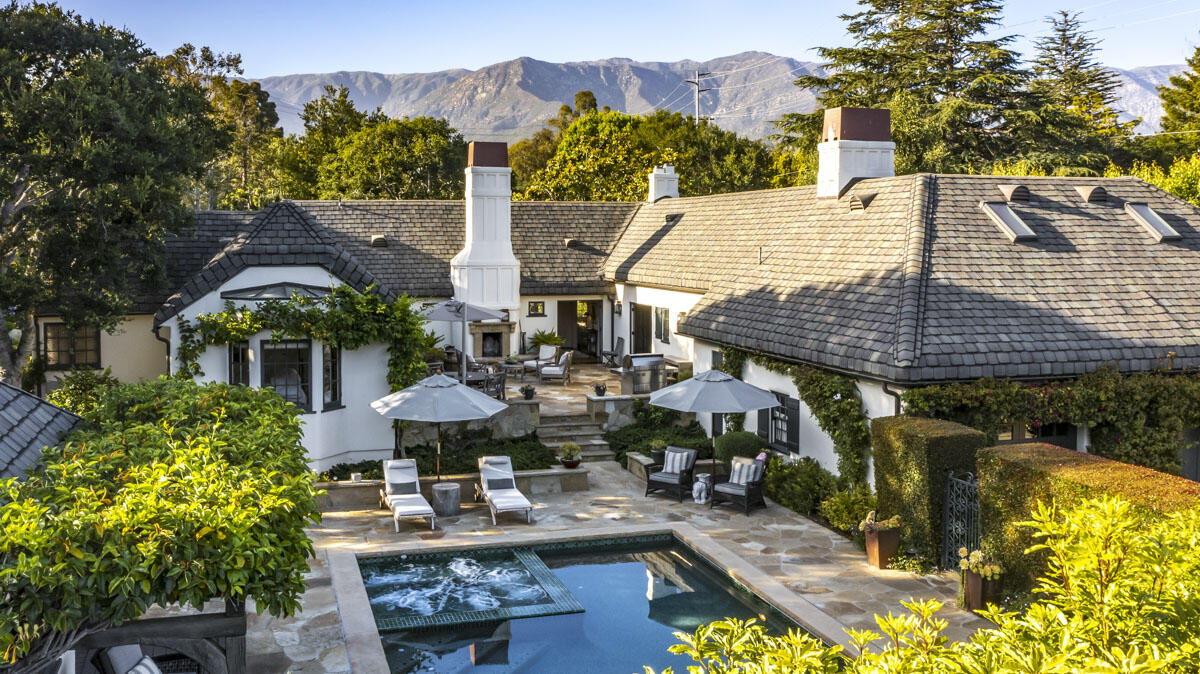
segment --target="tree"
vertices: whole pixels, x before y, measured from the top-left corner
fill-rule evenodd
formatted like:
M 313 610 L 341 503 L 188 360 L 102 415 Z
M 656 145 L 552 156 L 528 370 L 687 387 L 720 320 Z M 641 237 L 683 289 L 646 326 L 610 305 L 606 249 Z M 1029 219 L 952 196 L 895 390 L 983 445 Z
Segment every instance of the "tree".
M 322 96 L 305 103 L 300 115 L 305 131 L 300 137 L 289 136 L 275 143 L 273 150 L 273 161 L 278 173 L 280 193 L 290 199 L 312 199 L 318 197 L 321 166 L 335 159 L 342 143 L 348 138 L 362 129 L 365 124 L 384 120 L 379 110 L 370 115 L 357 109 L 349 96 L 349 88 L 326 85 Z
M 578 118 L 597 109 L 597 101 L 592 91 L 582 90 L 576 93 L 574 108 L 564 103 L 555 118 L 546 120 L 547 127 L 542 128 L 531 137 L 513 144 L 509 149 L 509 160 L 513 173 L 513 190 L 523 192 L 528 188 L 530 180 L 535 173 L 546 167 L 556 150 L 562 133 Z
M 199 180 L 221 141 L 202 89 L 193 82 L 173 81 L 164 63 L 128 32 L 86 20 L 54 5 L 0 6 L 0 125 L 0 258 L 5 263 L 0 274 L 0 365 L 5 382 L 19 383 L 21 367 L 31 358 L 34 341 L 34 307 L 61 315 L 71 328 L 89 325 L 111 328 L 118 322 L 140 280 L 160 278 L 163 235 L 187 225 L 189 214 L 182 202 L 189 181 Z M 24 328 L 20 340 L 12 345 L 7 332 L 13 327 Z
M 211 83 L 214 118 L 227 132 L 231 140 L 228 150 L 218 164 L 223 176 L 224 188 L 218 205 L 224 208 L 260 209 L 271 200 L 266 176 L 270 172 L 268 151 L 274 139 L 281 137 L 282 133 L 276 126 L 278 119 L 274 104 L 258 82 L 220 78 Z
M 458 199 L 463 195 L 467 145 L 460 134 L 444 119 L 418 118 L 388 119 L 364 125 L 360 130 L 346 138 L 339 146 L 336 157 L 321 166 L 318 188 L 321 199 Z
M 1129 171 L 1123 171 L 1112 164 L 1106 172 L 1107 177 L 1116 177 L 1122 175 L 1131 175 L 1146 181 L 1195 205 L 1200 207 L 1200 153 L 1177 158 L 1165 172 L 1158 164 L 1151 162 L 1135 161 Z
M 312 545 L 303 528 L 320 520 L 311 471 L 307 468 L 296 409 L 271 390 L 216 384 L 199 385 L 188 379 L 165 378 L 143 384 L 105 384 L 102 396 L 75 394 L 88 425 L 70 435 L 62 446 L 45 450 L 40 464 L 21 481 L 0 480 L 0 610 L 0 672 L 36 672 L 87 635 L 140 617 L 151 604 L 200 607 L 213 598 L 244 606 L 251 599 L 258 611 L 284 617 L 298 611 Z
M 1091 37 L 1090 32 L 1083 30 L 1079 14 L 1061 10 L 1057 14 L 1046 18 L 1051 31 L 1036 41 L 1031 89 L 1045 94 L 1052 103 L 1072 109 L 1090 118 L 1096 127 L 1120 128 L 1115 122 L 1115 114 L 1111 107 L 1116 100 L 1120 81 L 1116 73 L 1098 62 L 1099 41 Z
M 769 188 L 772 173 L 770 152 L 766 145 L 723 129 L 706 119 L 697 125 L 691 116 L 659 109 L 640 117 L 633 137 L 644 147 L 662 152 L 670 151 L 674 153 L 673 162 L 679 175 L 681 196 L 695 196 Z
M 1187 151 L 1200 151 L 1200 47 L 1197 47 L 1192 56 L 1187 59 L 1188 70 L 1171 77 L 1167 85 L 1159 87 L 1159 95 L 1163 105 L 1162 129 L 1167 132 L 1177 132 L 1179 145 Z

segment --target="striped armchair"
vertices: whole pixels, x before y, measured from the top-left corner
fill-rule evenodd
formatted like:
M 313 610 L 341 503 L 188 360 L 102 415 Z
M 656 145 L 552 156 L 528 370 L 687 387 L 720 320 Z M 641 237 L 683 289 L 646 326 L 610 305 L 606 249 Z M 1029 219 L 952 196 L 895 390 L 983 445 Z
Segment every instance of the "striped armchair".
M 662 491 L 677 497 L 678 501 L 682 502 L 684 494 L 691 493 L 693 478 L 693 473 L 698 453 L 697 450 L 674 447 L 667 447 L 665 451 L 662 465 L 654 464 L 647 468 L 647 482 L 645 496 L 655 491 Z
M 710 509 L 719 502 L 729 502 L 742 507 L 747 516 L 753 506 L 767 507 L 761 491 L 766 472 L 765 462 L 745 457 L 733 457 L 729 479 L 714 485 L 712 498 L 710 502 Z

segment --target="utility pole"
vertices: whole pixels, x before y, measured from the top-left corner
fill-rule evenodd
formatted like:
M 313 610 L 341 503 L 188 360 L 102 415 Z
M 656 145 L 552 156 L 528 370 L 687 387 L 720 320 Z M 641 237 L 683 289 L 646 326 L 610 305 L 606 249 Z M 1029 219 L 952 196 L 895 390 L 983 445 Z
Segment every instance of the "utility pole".
M 686 80 L 684 81 L 694 86 L 694 102 L 695 116 L 694 121 L 697 126 L 700 120 L 700 94 L 707 91 L 711 90 L 711 88 L 701 88 L 701 78 L 710 75 L 710 72 L 702 72 L 695 70 L 695 80 Z

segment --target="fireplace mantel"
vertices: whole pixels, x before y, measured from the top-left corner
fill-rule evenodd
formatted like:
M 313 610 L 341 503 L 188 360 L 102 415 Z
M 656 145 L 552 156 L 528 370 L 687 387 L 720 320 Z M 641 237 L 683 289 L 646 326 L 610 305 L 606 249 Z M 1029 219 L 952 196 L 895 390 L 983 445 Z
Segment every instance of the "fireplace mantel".
M 511 343 L 511 338 L 516 326 L 514 321 L 489 321 L 487 322 L 472 322 L 468 326 L 472 339 L 472 356 L 477 360 L 482 361 L 499 360 L 508 355 Z M 499 354 L 495 356 L 483 356 L 483 335 L 487 333 L 499 333 L 501 342 L 501 349 Z

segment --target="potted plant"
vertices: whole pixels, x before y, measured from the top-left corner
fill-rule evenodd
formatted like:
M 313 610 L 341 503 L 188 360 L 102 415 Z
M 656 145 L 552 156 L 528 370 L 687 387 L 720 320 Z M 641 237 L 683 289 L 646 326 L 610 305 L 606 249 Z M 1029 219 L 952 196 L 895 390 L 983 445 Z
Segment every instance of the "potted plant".
M 601 397 L 606 395 L 607 387 L 606 383 L 599 383 L 594 385 L 595 396 Z
M 1002 567 L 988 558 L 980 550 L 968 551 L 965 547 L 959 549 L 961 575 L 960 588 L 960 605 L 968 610 L 975 611 L 983 609 L 988 599 L 994 596 L 999 583 L 999 577 L 1002 572 Z
M 519 390 L 522 394 L 525 400 L 532 400 L 534 396 L 536 390 L 534 386 L 527 384 L 520 387 Z
M 876 520 L 876 511 L 870 511 L 865 519 L 860 523 L 859 529 L 864 533 L 869 564 L 882 570 L 888 568 L 891 558 L 895 556 L 898 550 L 900 541 L 900 519 L 899 514 L 886 520 Z
M 554 331 L 550 330 L 537 330 L 530 338 L 530 342 L 532 349 L 536 351 L 539 346 L 543 345 L 562 346 L 566 341 Z
M 650 454 L 653 464 L 662 466 L 665 460 L 665 451 L 668 445 L 667 441 L 661 438 L 655 438 L 649 442 Z
M 579 445 L 573 442 L 566 442 L 561 445 L 559 449 L 561 454 L 560 461 L 564 468 L 571 469 L 578 468 L 581 462 L 580 453 L 581 455 L 581 449 Z

